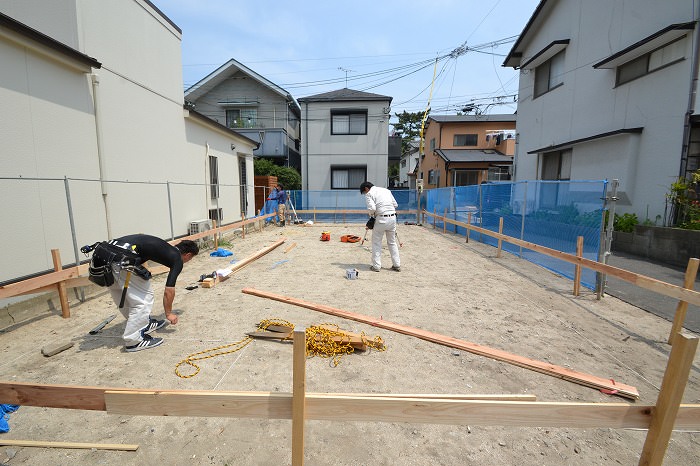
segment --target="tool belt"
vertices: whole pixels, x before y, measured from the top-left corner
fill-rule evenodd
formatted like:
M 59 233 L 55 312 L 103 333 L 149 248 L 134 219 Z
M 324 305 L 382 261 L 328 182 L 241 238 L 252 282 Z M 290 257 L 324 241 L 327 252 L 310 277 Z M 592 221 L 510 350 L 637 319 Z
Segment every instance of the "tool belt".
M 355 243 L 360 241 L 362 239 L 358 236 L 352 235 L 345 235 L 341 236 L 341 242 Z
M 133 272 L 140 277 L 146 280 L 150 279 L 151 274 L 146 268 L 141 265 L 142 259 L 139 254 L 135 251 L 135 245 L 131 245 L 113 240 L 111 241 L 99 242 L 89 246 L 85 246 L 80 250 L 86 254 L 92 251 L 93 253 L 89 267 L 89 280 L 99 286 L 104 287 L 110 286 L 114 284 L 113 266 L 115 265 Z
M 367 222 L 366 224 L 366 228 L 369 229 L 373 229 L 375 224 L 376 218 L 374 217 L 370 217 Z
M 330 231 L 323 231 L 321 234 L 320 240 L 323 241 L 330 241 L 330 237 L 331 237 Z

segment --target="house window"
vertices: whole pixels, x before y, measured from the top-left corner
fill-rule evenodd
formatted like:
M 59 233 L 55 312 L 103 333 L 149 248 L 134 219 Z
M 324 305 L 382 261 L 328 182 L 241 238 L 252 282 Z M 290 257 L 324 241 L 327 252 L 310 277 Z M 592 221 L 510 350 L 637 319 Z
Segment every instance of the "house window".
M 438 170 L 429 170 L 428 175 L 428 184 L 435 185 L 439 185 L 440 177 L 440 171 Z
M 453 140 L 453 144 L 455 147 L 462 146 L 476 146 L 478 143 L 478 134 L 455 134 Z
M 404 168 L 406 167 L 406 159 L 402 159 L 401 162 L 401 167 Z
M 540 179 L 545 180 L 570 180 L 572 157 L 572 149 L 552 152 L 542 154 L 541 176 Z
M 366 180 L 367 172 L 367 166 L 331 166 L 331 189 L 356 189 Z
M 218 161 L 217 157 L 213 156 L 209 156 L 209 165 L 210 187 L 210 199 L 218 199 L 219 195 L 219 189 L 218 166 Z
M 561 51 L 545 62 L 535 68 L 535 80 L 534 97 L 538 97 L 563 84 L 564 66 L 564 51 Z
M 645 54 L 619 66 L 616 75 L 616 85 L 620 85 L 680 61 L 685 58 L 685 42 L 684 37 L 674 41 L 651 52 Z
M 226 110 L 226 126 L 230 128 L 252 128 L 257 127 L 257 108 L 234 108 Z
M 479 176 L 480 170 L 455 170 L 454 175 L 454 186 L 462 186 L 477 185 L 479 182 Z
M 434 151 L 436 147 L 436 143 L 435 138 L 431 138 L 429 148 L 430 146 L 430 151 Z
M 570 180 L 571 173 L 572 153 L 572 149 L 551 152 L 542 154 L 541 177 L 542 180 Z M 542 183 L 540 187 L 540 208 L 553 209 L 565 205 L 569 196 L 569 183 Z
M 488 181 L 507 181 L 511 179 L 510 166 L 498 166 L 496 167 L 490 167 L 488 170 Z
M 331 110 L 331 135 L 348 135 L 352 134 L 357 135 L 367 134 L 367 111 L 345 111 Z

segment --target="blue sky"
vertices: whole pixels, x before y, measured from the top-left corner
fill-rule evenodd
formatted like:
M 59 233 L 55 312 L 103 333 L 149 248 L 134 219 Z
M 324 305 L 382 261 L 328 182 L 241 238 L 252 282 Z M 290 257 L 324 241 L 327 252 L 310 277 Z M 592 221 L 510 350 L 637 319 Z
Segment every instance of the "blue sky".
M 298 1 L 292 2 L 261 0 L 242 2 L 227 0 L 152 0 L 157 7 L 182 29 L 182 57 L 184 86 L 189 88 L 232 57 L 299 98 L 346 87 L 351 88 L 393 97 L 392 112 L 423 112 L 429 99 L 433 74 L 438 74 L 432 90 L 431 114 L 454 114 L 468 104 L 478 104 L 483 113 L 513 113 L 516 109 L 514 98 L 518 89 L 518 72 L 500 66 L 540 0 L 434 0 L 430 2 L 407 0 Z M 443 58 L 435 65 L 436 58 L 445 56 L 466 43 L 468 50 L 455 58 Z

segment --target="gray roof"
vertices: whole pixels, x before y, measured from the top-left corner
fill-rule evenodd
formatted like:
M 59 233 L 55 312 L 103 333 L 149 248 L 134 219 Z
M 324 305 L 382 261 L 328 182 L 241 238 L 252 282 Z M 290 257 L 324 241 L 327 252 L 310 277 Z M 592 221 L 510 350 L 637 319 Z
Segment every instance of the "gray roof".
M 450 123 L 473 122 L 516 122 L 517 114 L 488 114 L 484 115 L 430 115 L 427 119 L 442 123 Z
M 318 102 L 341 101 L 392 101 L 393 97 L 371 93 L 345 88 L 328 92 L 305 97 L 297 99 L 300 102 Z
M 513 157 L 505 155 L 493 150 L 463 149 L 439 149 L 434 151 L 447 162 L 469 162 L 492 163 L 501 163 L 512 164 L 513 160 Z

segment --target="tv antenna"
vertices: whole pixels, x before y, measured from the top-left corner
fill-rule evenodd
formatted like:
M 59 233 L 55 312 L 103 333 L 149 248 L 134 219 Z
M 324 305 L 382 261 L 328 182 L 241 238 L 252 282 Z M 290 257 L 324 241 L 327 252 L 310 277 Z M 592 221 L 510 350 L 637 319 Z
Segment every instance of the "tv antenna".
M 353 72 L 353 70 L 342 68 L 344 67 L 338 67 L 338 71 L 339 70 L 345 73 L 345 88 L 349 87 L 348 86 L 348 73 Z

